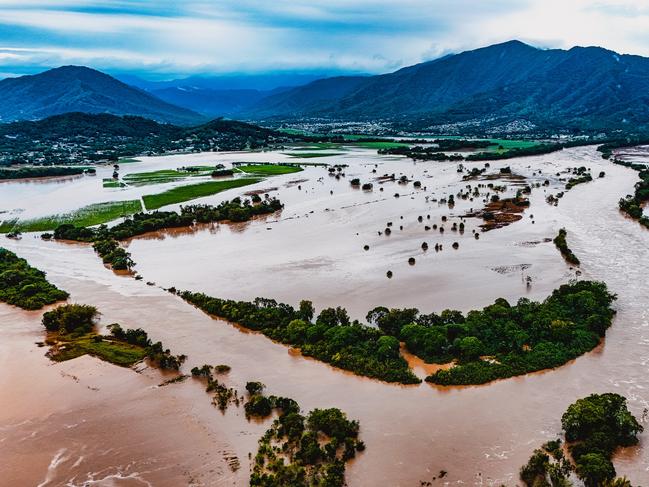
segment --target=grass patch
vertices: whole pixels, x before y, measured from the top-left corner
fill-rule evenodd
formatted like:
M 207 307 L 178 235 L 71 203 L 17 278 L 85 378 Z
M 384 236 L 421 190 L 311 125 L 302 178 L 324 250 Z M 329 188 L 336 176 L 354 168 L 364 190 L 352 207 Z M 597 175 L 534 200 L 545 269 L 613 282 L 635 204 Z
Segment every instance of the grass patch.
M 294 165 L 276 164 L 265 164 L 261 165 L 252 165 L 238 166 L 235 168 L 246 173 L 256 174 L 268 176 L 279 175 L 293 173 L 303 171 L 303 168 Z
M 362 141 L 358 142 L 354 142 L 352 146 L 371 149 L 382 149 L 398 147 L 408 147 L 408 144 L 399 142 L 385 141 Z
M 120 157 L 117 162 L 118 164 L 129 163 L 135 163 L 140 162 L 140 160 L 136 158 L 130 157 Z
M 35 219 L 23 221 L 19 220 L 10 228 L 9 222 L 4 222 L 0 227 L 0 233 L 8 233 L 9 231 L 32 232 L 38 232 L 54 230 L 60 225 L 65 223 L 77 226 L 87 227 L 109 222 L 142 211 L 141 200 L 129 200 L 127 201 L 117 201 L 92 204 L 69 213 L 56 215 Z
M 78 337 L 66 336 L 60 336 L 57 345 L 56 352 L 51 354 L 51 359 L 60 362 L 70 360 L 85 355 L 90 355 L 119 366 L 129 367 L 142 360 L 147 356 L 146 348 L 120 341 L 112 340 L 93 333 Z
M 493 145 L 488 149 L 499 152 L 502 152 L 513 149 L 523 149 L 533 147 L 539 144 L 535 141 L 527 140 L 497 139 L 488 139 Z M 500 148 L 502 145 L 502 149 Z
M 111 178 L 105 178 L 107 179 L 103 179 L 102 184 L 103 188 L 121 188 L 126 186 L 125 184 L 117 180 L 115 180 Z
M 154 210 L 169 205 L 189 201 L 194 199 L 212 195 L 230 189 L 241 187 L 259 182 L 262 178 L 242 178 L 223 181 L 210 181 L 202 183 L 182 186 L 175 188 L 156 194 L 143 196 L 144 203 L 147 210 Z

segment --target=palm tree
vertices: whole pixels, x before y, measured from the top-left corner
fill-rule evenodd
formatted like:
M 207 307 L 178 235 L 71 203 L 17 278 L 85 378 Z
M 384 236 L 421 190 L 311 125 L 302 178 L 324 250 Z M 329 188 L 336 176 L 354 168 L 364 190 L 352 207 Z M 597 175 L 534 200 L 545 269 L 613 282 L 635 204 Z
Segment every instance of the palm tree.
M 632 485 L 630 481 L 625 476 L 623 477 L 618 477 L 614 479 L 608 480 L 603 483 L 603 487 L 632 487 Z

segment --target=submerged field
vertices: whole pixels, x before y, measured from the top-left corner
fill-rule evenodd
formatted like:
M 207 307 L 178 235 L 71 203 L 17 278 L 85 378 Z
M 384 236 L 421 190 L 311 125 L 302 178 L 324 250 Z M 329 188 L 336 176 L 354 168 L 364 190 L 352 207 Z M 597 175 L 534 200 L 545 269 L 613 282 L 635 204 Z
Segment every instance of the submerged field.
M 72 301 L 100 303 L 103 326 L 115 322 L 143 330 L 188 357 L 184 371 L 207 364 L 226 364 L 232 369 L 219 378 L 228 388 L 253 380 L 265 383 L 268 393 L 296 399 L 305 411 L 320 407 L 338 407 L 357 420 L 367 449 L 349 465 L 346 480 L 349 486 L 438 484 L 441 470 L 447 483 L 513 485 L 534 448 L 548 440 L 568 404 L 593 392 L 614 389 L 630 398 L 629 407 L 636 416 L 648 405 L 643 392 L 649 385 L 642 366 L 647 340 L 644 275 L 649 232 L 618 214 L 617 200 L 632 189 L 638 175 L 601 159 L 593 148 L 578 148 L 541 156 L 471 164 L 485 172 L 474 175 L 453 162 L 418 162 L 358 148 L 337 156 L 326 154 L 319 160 L 342 168 L 331 175 L 326 167 L 308 165 L 298 174 L 279 175 L 222 194 L 209 192 L 211 204 L 246 193 L 279 197 L 286 206 L 277 218 L 153 233 L 127 242 L 142 281 L 115 274 L 105 268 L 90 248 L 24 236 L 21 241 L 6 240 L 9 247 L 46 273 L 53 283 L 70 292 Z M 225 477 L 237 485 L 246 483 L 260 438 L 269 425 L 243 419 L 236 407 L 222 414 L 205 400 L 204 384 L 194 379 L 158 387 L 162 380 L 142 374 L 113 375 L 86 356 L 48 367 L 36 342 L 42 339 L 36 317 L 0 306 L 2 321 L 9 324 L 0 350 L 9 356 L 5 391 L 17 399 L 3 412 L 8 419 L 0 454 L 11 462 L 12 478 L 38 485 L 61 448 L 66 448 L 50 482 L 85 479 L 89 472 L 103 472 L 94 478 L 120 474 L 154 484 L 187 484 L 186 471 L 197 485 Z M 531 345 L 520 328 L 507 326 L 507 320 L 531 307 L 527 300 L 542 300 L 571 280 L 603 280 L 617 296 L 617 315 L 603 342 L 592 351 L 555 369 L 479 386 L 446 388 L 427 383 L 405 386 L 392 385 L 339 370 L 344 355 L 317 349 L 312 356 L 328 353 L 331 365 L 301 355 L 294 349 L 201 312 L 166 290 L 172 287 L 250 303 L 259 297 L 288 303 L 297 311 L 301 300 L 313 300 L 312 339 L 320 339 L 315 318 L 325 308 L 345 307 L 350 318 L 366 322 L 368 311 L 378 308 L 419 308 L 420 314 L 457 317 L 442 310 L 470 311 L 507 300 L 510 309 L 490 308 L 510 344 L 519 343 L 521 354 Z M 285 162 L 285 155 L 270 152 L 243 155 L 211 154 L 143 159 L 141 173 L 154 170 L 153 164 L 179 165 L 234 161 Z M 482 231 L 491 216 L 483 212 L 495 195 L 502 201 L 524 191 L 529 203 L 505 227 Z M 642 485 L 649 456 L 644 435 L 639 446 L 613 459 L 619 473 Z M 464 342 L 460 359 L 498 361 L 499 339 L 473 320 L 467 326 L 495 356 L 480 357 L 474 340 Z M 583 166 L 607 175 L 565 191 L 569 168 Z M 579 271 L 566 262 L 552 241 L 561 228 L 567 228 L 570 248 L 581 262 Z M 450 365 L 428 364 L 405 351 L 401 352 L 409 367 L 420 380 Z M 125 442 L 106 412 L 127 400 L 130 408 L 120 419 L 133 441 Z M 460 330 L 443 323 L 444 339 L 419 343 L 442 353 Z M 296 335 L 277 337 L 290 344 L 302 344 L 299 323 L 287 328 Z M 20 370 L 33 370 L 37 387 L 23 388 Z M 557 321 L 552 337 L 583 331 Z M 27 450 L 43 452 L 25 468 L 21 460 Z M 152 203 L 166 205 L 188 195 L 181 192 Z M 48 432 L 48 442 L 30 433 L 37 427 Z M 395 352 L 384 339 L 378 353 Z M 121 193 L 146 196 L 150 188 Z M 69 191 L 82 201 L 84 188 Z M 231 306 L 227 317 L 242 321 Z M 74 441 L 65 427 L 56 425 L 74 425 Z M 556 206 L 547 201 L 564 191 Z M 114 447 L 110 460 L 100 453 Z M 344 349 L 344 333 L 335 344 Z M 193 197 L 204 192 L 184 189 Z
M 14 220 L 4 221 L 0 226 L 0 233 L 19 232 L 41 232 L 54 230 L 59 224 L 68 223 L 77 226 L 92 226 L 112 221 L 142 211 L 142 205 L 140 200 L 130 200 L 128 201 L 116 201 L 100 203 L 89 205 L 69 213 L 53 215 L 52 216 L 29 220 Z
M 213 167 L 205 166 L 191 168 L 194 170 L 165 169 L 147 172 L 129 173 L 122 179 L 125 183 L 136 186 L 145 185 L 158 184 L 183 180 L 192 177 L 209 176 L 214 169 Z

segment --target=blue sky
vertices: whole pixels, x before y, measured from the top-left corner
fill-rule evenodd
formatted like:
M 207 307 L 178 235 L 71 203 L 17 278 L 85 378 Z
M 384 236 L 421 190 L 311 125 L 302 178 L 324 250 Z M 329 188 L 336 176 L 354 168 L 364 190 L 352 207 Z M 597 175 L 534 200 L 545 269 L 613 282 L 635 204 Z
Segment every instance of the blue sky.
M 620 52 L 649 55 L 649 0 L 293 0 L 191 0 L 185 1 L 103 0 L 0 0 L 0 76 L 30 73 L 65 64 L 82 64 L 115 73 L 130 73 L 152 79 L 166 79 L 197 74 L 252 73 L 284 71 L 340 73 L 349 72 L 382 73 L 447 54 L 512 39 L 519 39 L 538 46 L 567 48 L 577 45 L 600 45 Z

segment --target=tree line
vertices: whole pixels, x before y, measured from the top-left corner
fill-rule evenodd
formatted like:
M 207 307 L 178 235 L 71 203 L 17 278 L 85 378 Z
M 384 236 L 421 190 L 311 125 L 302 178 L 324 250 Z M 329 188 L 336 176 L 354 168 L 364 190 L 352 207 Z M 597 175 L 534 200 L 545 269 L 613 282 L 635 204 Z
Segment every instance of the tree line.
M 44 234 L 43 238 L 53 238 L 59 240 L 69 240 L 93 243 L 93 248 L 102 259 L 105 264 L 109 264 L 115 270 L 131 269 L 134 265 L 130 255 L 126 250 L 119 246 L 118 242 L 150 232 L 164 229 L 186 227 L 199 223 L 210 223 L 227 221 L 240 222 L 247 221 L 256 216 L 273 213 L 283 208 L 281 201 L 275 198 L 268 198 L 263 200 L 257 195 L 255 204 L 247 199 L 243 201 L 238 197 L 229 201 L 225 201 L 216 206 L 210 205 L 193 205 L 181 206 L 180 212 L 168 211 L 140 212 L 111 227 L 104 225 L 97 227 L 81 227 L 70 224 L 62 224 L 57 227 L 52 234 Z

